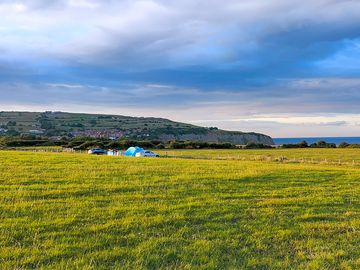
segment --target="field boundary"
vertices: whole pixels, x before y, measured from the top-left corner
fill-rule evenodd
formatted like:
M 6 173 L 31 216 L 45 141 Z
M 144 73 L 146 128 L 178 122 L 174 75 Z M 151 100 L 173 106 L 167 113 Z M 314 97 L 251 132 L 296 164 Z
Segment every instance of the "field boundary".
M 326 158 L 322 159 L 318 159 L 306 157 L 297 158 L 293 157 L 283 156 L 285 155 L 275 156 L 257 155 L 244 157 L 240 155 L 228 155 L 206 156 L 177 155 L 169 155 L 168 152 L 163 152 L 160 157 L 163 158 L 189 159 L 198 160 L 220 160 L 224 161 L 228 160 L 237 161 L 262 161 L 266 162 L 289 163 L 301 163 L 310 164 L 333 165 L 337 165 L 356 166 L 360 166 L 360 162 L 355 160 L 350 161 L 346 161 L 339 159 L 333 160 Z M 87 150 L 74 150 L 70 148 L 50 147 L 44 147 L 40 148 L 34 147 L 22 147 L 20 148 L 0 148 L 0 151 L 19 151 L 23 152 L 46 153 L 70 153 L 87 154 Z
M 264 156 L 247 157 L 233 156 L 225 156 L 211 157 L 199 156 L 199 157 L 179 155 L 180 156 L 172 155 L 165 155 L 162 157 L 169 158 L 187 159 L 206 160 L 218 160 L 249 161 L 264 161 L 268 162 L 287 163 L 302 163 L 311 164 L 334 165 L 343 165 L 360 166 L 360 162 L 354 160 L 350 162 L 348 161 L 342 161 L 341 159 L 337 161 L 325 159 L 323 160 L 318 160 L 311 158 L 289 158 L 285 156 L 274 157 Z

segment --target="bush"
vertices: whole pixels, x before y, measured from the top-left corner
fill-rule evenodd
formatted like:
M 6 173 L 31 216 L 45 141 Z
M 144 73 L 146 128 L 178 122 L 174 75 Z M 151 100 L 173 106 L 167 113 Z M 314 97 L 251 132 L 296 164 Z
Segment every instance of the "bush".
M 6 135 L 11 136 L 19 136 L 20 134 L 20 132 L 19 132 L 14 129 L 9 129 L 6 133 Z
M 49 121 L 45 119 L 41 119 L 40 121 L 41 127 L 41 129 L 43 129 L 47 130 L 52 129 L 54 128 L 53 124 Z
M 248 142 L 244 148 L 245 149 L 269 149 L 273 148 L 272 146 L 268 145 L 267 145 L 260 143 L 249 142 L 249 144 Z
M 336 144 L 334 143 L 328 143 L 324 141 L 319 141 L 319 142 L 311 144 L 310 147 L 313 148 L 336 148 Z
M 159 144 L 158 144 L 154 147 L 157 149 L 165 149 L 165 145 L 161 143 Z
M 183 142 L 171 141 L 168 145 L 169 148 L 174 149 L 185 149 L 185 144 Z
M 183 141 L 172 141 L 167 144 L 167 148 L 174 149 L 229 149 L 236 148 L 235 145 L 234 145 L 230 143 L 209 143 L 205 142 Z
M 302 141 L 296 144 L 284 144 L 280 147 L 283 148 L 305 148 L 309 147 L 308 143 L 306 141 Z
M 43 146 L 49 141 L 45 140 L 29 140 L 13 139 L 15 140 L 10 140 L 2 144 L 6 147 L 24 147 L 39 146 Z
M 17 126 L 15 125 L 18 124 L 14 121 L 10 121 L 7 123 L 7 127 Z
M 104 148 L 104 144 L 102 142 L 94 141 L 87 141 L 85 142 L 80 145 L 76 147 L 73 148 L 76 150 L 87 150 L 93 148 Z
M 360 148 L 360 144 L 351 144 L 346 148 Z
M 341 142 L 343 143 L 340 143 L 338 147 L 341 148 L 346 148 L 350 146 L 351 145 L 346 142 Z

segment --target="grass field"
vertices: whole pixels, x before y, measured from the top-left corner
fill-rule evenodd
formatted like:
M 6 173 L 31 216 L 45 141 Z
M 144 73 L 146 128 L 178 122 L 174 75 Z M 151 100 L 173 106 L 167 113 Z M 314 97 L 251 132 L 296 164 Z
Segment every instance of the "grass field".
M 337 166 L 303 163 L 281 163 L 265 161 L 215 160 L 167 158 L 154 159 L 120 158 L 64 153 L 43 153 L 0 151 L 0 269 L 335 269 L 360 269 L 360 167 L 344 165 Z M 360 156 L 350 150 L 342 152 L 333 149 L 327 155 L 340 155 L 349 160 Z M 205 155 L 221 155 L 225 151 L 207 151 L 191 152 L 198 157 Z M 307 155 L 320 155 L 317 148 Z
M 328 163 L 355 164 L 360 165 L 360 149 L 352 148 L 338 148 L 334 149 L 318 148 L 314 149 L 310 147 L 305 149 L 270 149 L 248 150 L 235 149 L 215 150 L 182 150 L 173 150 L 169 149 L 163 150 L 156 150 L 156 152 L 169 157 L 190 158 L 204 159 L 245 160 L 274 161 L 281 160 L 289 162 L 295 161 L 296 162 L 321 163 Z

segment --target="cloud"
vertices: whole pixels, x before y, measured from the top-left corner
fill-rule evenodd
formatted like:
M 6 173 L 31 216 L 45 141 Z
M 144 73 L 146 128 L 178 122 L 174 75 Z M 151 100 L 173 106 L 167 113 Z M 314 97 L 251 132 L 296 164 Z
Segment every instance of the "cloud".
M 360 4 L 353 1 L 316 0 L 306 4 L 295 1 L 276 0 L 271 2 L 260 0 L 239 2 L 231 0 L 225 4 L 219 1 L 154 1 L 20 1 L 15 4 L 8 0 L 0 6 L 6 14 L 1 26 L 18 29 L 26 26 L 29 36 L 12 30 L 3 42 L 18 49 L 23 41 L 30 45 L 27 49 L 47 56 L 56 57 L 65 61 L 87 63 L 85 64 L 121 65 L 124 70 L 183 67 L 195 65 L 215 69 L 257 70 L 262 73 L 271 65 L 282 65 L 272 70 L 269 75 L 275 73 L 284 75 L 285 71 L 294 73 L 301 70 L 301 65 L 309 61 L 321 60 L 341 50 L 343 40 L 356 38 L 359 34 L 359 16 Z M 11 12 L 15 6 L 21 6 L 24 12 Z
M 345 126 L 349 124 L 349 123 L 345 121 L 335 121 L 331 122 L 323 122 L 318 125 L 323 126 L 336 126 L 334 127 Z
M 185 121 L 221 122 L 224 127 L 242 128 L 240 124 L 227 119 L 241 119 L 241 124 L 261 130 L 260 120 L 265 114 L 275 119 L 261 119 L 263 126 L 289 126 L 300 117 L 311 117 L 311 125 L 329 132 L 330 127 L 352 131 L 354 120 L 348 120 L 349 115 L 359 114 L 360 95 L 358 90 L 360 86 L 360 1 L 317 0 L 305 2 L 288 0 L 229 0 L 225 2 L 213 0 L 119 0 L 60 0 L 50 1 L 40 0 L 14 1 L 6 0 L 0 2 L 0 96 L 0 106 L 67 109 L 92 108 L 98 111 L 121 107 L 124 112 L 166 115 Z M 286 123 L 274 118 L 286 118 L 291 119 Z M 326 117 L 321 122 L 317 117 Z
M 180 87 L 176 85 L 168 85 L 145 83 L 122 83 L 115 85 L 84 84 L 65 82 L 42 83 L 37 82 L 31 84 L 22 82 L 14 83 L 0 83 L 0 88 L 2 95 L 2 102 L 12 103 L 29 102 L 40 104 L 50 104 L 55 101 L 59 103 L 79 103 L 94 104 L 104 106 L 112 106 L 117 105 L 122 107 L 139 106 L 150 110 L 157 105 L 164 111 L 179 107 L 185 110 L 195 107 L 206 112 L 208 119 L 236 119 L 240 117 L 256 115 L 261 118 L 267 115 L 287 115 L 293 118 L 297 115 L 302 117 L 307 116 L 314 118 L 322 114 L 360 114 L 360 109 L 358 105 L 360 101 L 360 79 L 316 78 L 307 79 L 279 81 L 277 85 L 271 86 L 258 87 L 254 90 L 249 89 L 239 90 L 220 89 L 209 91 L 197 88 L 185 87 Z M 323 120 L 318 123 L 333 122 Z M 198 115 L 198 119 L 207 120 Z

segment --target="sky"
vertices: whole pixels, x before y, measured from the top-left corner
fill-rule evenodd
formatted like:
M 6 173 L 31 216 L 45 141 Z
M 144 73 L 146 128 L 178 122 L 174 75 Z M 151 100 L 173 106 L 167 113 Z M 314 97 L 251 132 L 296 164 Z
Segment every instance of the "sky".
M 360 136 L 360 0 L 229 0 L 225 1 L 213 0 L 32 0 L 23 1 L 0 0 L 0 110 L 41 111 L 47 110 L 76 112 L 107 113 L 135 116 L 156 116 L 203 126 L 215 126 L 229 130 L 262 132 L 273 137 L 345 136 Z

